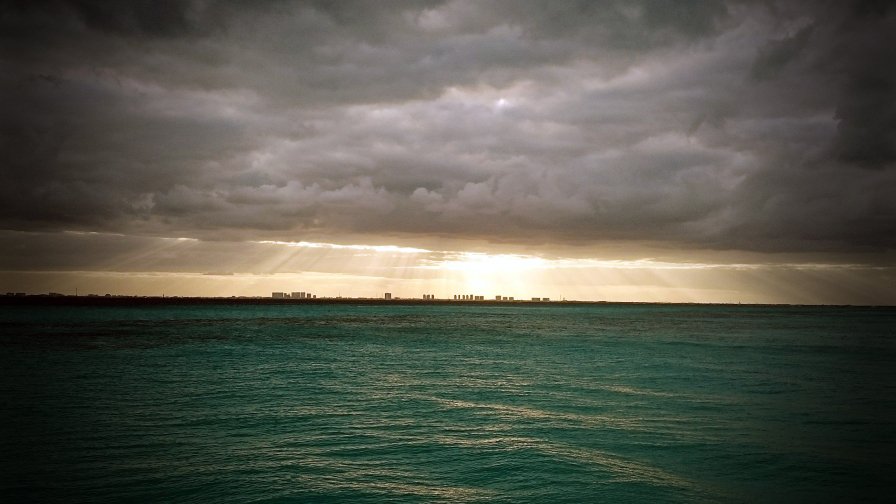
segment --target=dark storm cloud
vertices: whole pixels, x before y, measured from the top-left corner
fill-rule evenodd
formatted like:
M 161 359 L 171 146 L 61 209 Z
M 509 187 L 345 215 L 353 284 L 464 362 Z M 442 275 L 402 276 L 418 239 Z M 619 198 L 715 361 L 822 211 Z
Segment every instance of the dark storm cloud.
M 797 58 L 807 43 L 814 27 L 810 25 L 803 28 L 793 35 L 780 40 L 772 40 L 760 48 L 752 67 L 752 74 L 758 81 L 774 77 L 791 61 Z
M 869 168 L 880 168 L 891 167 L 896 159 L 896 78 L 896 66 L 892 63 L 896 57 L 896 15 L 885 3 L 857 11 L 856 16 L 845 21 L 842 28 L 844 40 L 834 48 L 846 71 L 845 82 L 841 88 L 836 113 L 839 120 L 838 154 L 845 161 L 858 163 Z
M 896 99 L 896 14 L 883 3 L 713 2 L 271 2 L 259 4 L 196 2 L 28 2 L 5 4 L 0 22 L 2 45 L 2 171 L 0 175 L 0 227 L 21 231 L 79 229 L 176 236 L 300 239 L 305 234 L 371 233 L 486 238 L 498 241 L 592 243 L 626 239 L 708 248 L 786 251 L 888 249 L 896 239 Z

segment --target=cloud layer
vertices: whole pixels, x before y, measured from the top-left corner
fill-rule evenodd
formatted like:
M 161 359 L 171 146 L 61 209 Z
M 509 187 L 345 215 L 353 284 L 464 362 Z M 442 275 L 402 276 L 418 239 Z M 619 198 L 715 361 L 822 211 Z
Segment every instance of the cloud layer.
M 896 244 L 896 11 L 882 2 L 440 2 L 270 2 L 261 7 L 225 2 L 59 2 L 6 3 L 0 16 L 3 168 L 0 172 L 0 228 L 23 231 L 91 230 L 161 236 L 298 241 L 308 236 L 379 235 L 468 238 L 514 243 L 601 243 L 632 240 L 681 247 L 786 252 L 890 251 Z

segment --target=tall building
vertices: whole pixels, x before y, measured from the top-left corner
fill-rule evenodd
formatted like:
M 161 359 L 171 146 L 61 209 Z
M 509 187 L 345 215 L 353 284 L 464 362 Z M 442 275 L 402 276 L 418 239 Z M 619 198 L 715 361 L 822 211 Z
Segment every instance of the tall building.
M 277 299 L 283 299 L 287 297 L 287 294 L 283 292 L 272 292 L 272 298 Z
M 384 294 L 384 299 L 389 300 L 393 299 L 392 298 L 392 294 L 388 292 Z

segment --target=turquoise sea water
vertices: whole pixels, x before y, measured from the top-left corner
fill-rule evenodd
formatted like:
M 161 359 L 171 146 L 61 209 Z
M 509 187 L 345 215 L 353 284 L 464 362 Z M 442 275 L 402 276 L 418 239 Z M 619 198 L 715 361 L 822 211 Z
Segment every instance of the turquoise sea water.
M 0 306 L 0 499 L 7 502 L 801 502 L 893 501 L 896 495 L 896 310 L 864 308 L 625 305 L 561 306 L 439 306 L 263 305 L 257 306 L 54 307 Z

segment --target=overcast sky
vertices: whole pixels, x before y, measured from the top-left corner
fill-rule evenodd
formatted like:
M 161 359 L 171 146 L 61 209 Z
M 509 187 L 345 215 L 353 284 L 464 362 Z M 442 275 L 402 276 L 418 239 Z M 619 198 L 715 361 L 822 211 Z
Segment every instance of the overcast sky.
M 265 242 L 401 245 L 431 252 L 475 250 L 546 257 L 638 260 L 647 257 L 715 264 L 807 263 L 865 269 L 868 285 L 892 280 L 896 233 L 896 9 L 883 2 L 495 1 L 251 2 L 5 2 L 0 9 L 2 48 L 0 224 L 5 272 L 106 270 L 124 245 L 100 237 L 124 235 L 131 253 L 174 237 L 197 239 L 205 254 Z M 258 272 L 258 267 L 221 258 L 189 271 Z M 72 246 L 73 232 L 99 234 L 79 236 L 76 257 L 59 262 L 59 250 Z M 149 259 L 129 269 L 172 272 Z M 305 264 L 287 272 L 313 271 Z

